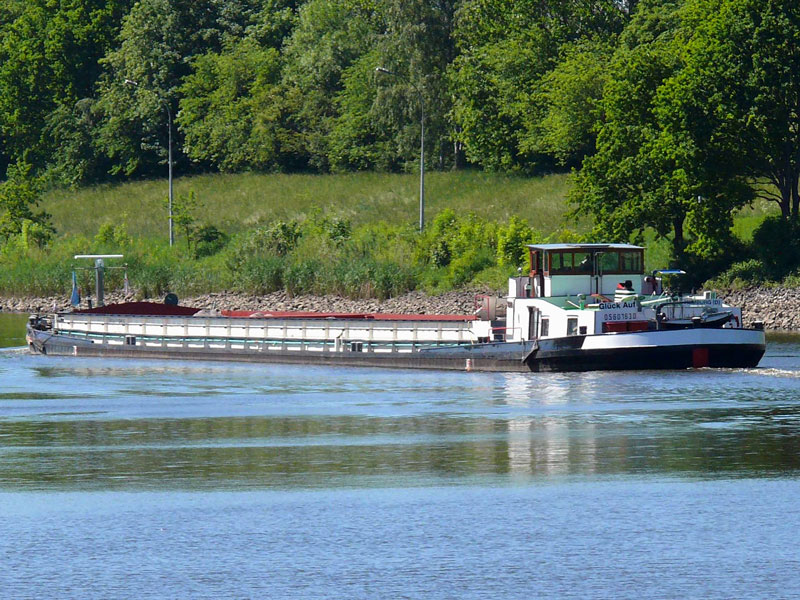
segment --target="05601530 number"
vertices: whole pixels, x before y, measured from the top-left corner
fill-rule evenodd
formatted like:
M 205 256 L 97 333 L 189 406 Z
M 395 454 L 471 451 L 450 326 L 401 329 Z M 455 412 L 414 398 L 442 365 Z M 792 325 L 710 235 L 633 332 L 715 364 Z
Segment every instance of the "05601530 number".
M 636 320 L 640 315 L 636 312 L 620 312 L 618 313 L 603 313 L 602 320 L 606 322 L 613 321 L 619 321 Z

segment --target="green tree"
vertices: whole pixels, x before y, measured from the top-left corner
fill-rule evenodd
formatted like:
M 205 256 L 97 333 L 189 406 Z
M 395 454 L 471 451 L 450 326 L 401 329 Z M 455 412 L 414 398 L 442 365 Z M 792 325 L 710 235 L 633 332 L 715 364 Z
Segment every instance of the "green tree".
M 174 197 L 172 207 L 173 221 L 176 228 L 183 233 L 188 248 L 190 248 L 197 221 L 196 214 L 197 209 L 202 205 L 194 190 L 190 190 L 188 194 L 180 194 Z M 169 198 L 165 198 L 165 207 L 169 208 Z
M 581 40 L 562 48 L 562 58 L 553 69 L 543 76 L 539 85 L 536 103 L 542 110 L 531 112 L 525 120 L 524 134 L 520 136 L 520 148 L 523 152 L 550 155 L 562 166 L 578 166 L 585 157 L 594 153 L 597 130 L 602 120 L 601 106 L 603 91 L 607 78 L 608 65 L 615 47 L 607 41 Z
M 292 97 L 298 99 L 294 116 L 303 132 L 304 149 L 310 166 L 319 170 L 329 170 L 332 152 L 336 165 L 345 168 L 350 160 L 337 149 L 331 149 L 333 127 L 338 127 L 337 138 L 346 146 L 347 139 L 356 135 L 347 121 L 357 120 L 357 115 L 367 109 L 377 93 L 374 80 L 367 80 L 376 65 L 363 62 L 361 67 L 354 67 L 355 63 L 374 48 L 378 35 L 385 28 L 380 11 L 370 2 L 362 0 L 308 0 L 299 10 L 297 25 L 286 44 L 284 52 L 283 86 Z M 353 112 L 345 121 L 337 123 L 343 104 L 354 103 Z M 347 78 L 353 79 L 351 90 L 341 97 Z M 362 90 L 355 85 L 359 71 Z
M 304 167 L 301 133 L 292 128 L 292 96 L 281 85 L 281 63 L 278 51 L 271 48 L 261 49 L 255 41 L 249 39 L 237 44 L 228 52 L 204 54 L 195 61 L 193 73 L 187 77 L 180 91 L 182 97 L 178 121 L 185 136 L 184 150 L 192 160 L 204 162 L 224 171 L 235 171 L 249 168 L 262 170 Z
M 470 160 L 491 169 L 529 171 L 549 166 L 553 161 L 548 148 L 538 143 L 546 98 L 542 97 L 543 77 L 558 64 L 564 47 L 583 39 L 610 39 L 620 32 L 628 18 L 629 5 L 611 0 L 526 0 L 522 2 L 506 2 L 502 0 L 466 0 L 459 7 L 454 35 L 460 51 L 450 70 L 451 87 L 454 97 L 453 117 L 459 130 L 458 138 L 463 142 Z
M 577 176 L 571 199 L 576 205 L 576 213 L 588 216 L 595 221 L 594 236 L 611 241 L 639 241 L 645 228 L 651 226 L 659 236 L 671 240 L 673 257 L 683 261 L 693 256 L 704 260 L 723 259 L 732 242 L 731 229 L 733 211 L 752 199 L 752 190 L 743 174 L 737 171 L 736 164 L 721 161 L 723 147 L 707 138 L 706 121 L 683 100 L 685 89 L 683 82 L 687 67 L 686 50 L 695 32 L 694 23 L 687 19 L 681 4 L 652 2 L 640 5 L 637 16 L 626 31 L 612 62 L 602 104 L 604 120 L 598 134 L 596 154 L 587 158 Z
M 456 2 L 452 0 L 384 0 L 382 5 L 387 25 L 376 44 L 378 66 L 388 68 L 395 76 L 378 76 L 375 81 L 377 88 L 373 111 L 385 127 L 389 128 L 393 142 L 392 149 L 397 162 L 405 163 L 415 169 L 419 158 L 421 118 L 424 110 L 425 141 L 427 162 L 432 166 L 458 165 L 462 147 L 450 145 L 456 135 L 449 114 L 452 108 L 452 96 L 446 76 L 448 67 L 456 57 L 454 34 Z
M 686 49 L 686 66 L 677 81 L 682 111 L 693 117 L 696 142 L 715 156 L 718 164 L 733 164 L 739 173 L 761 183 L 758 196 L 777 203 L 784 218 L 797 220 L 800 212 L 800 75 L 800 4 L 791 0 L 689 0 L 686 9 L 686 20 L 696 32 Z
M 297 0 L 251 0 L 250 4 L 258 4 L 258 8 L 250 11 L 249 23 L 244 29 L 242 33 L 237 33 L 233 26 L 227 28 L 236 42 L 242 39 L 252 39 L 262 48 L 269 48 L 280 49 L 297 24 L 299 6 L 303 3 Z M 230 4 L 224 3 L 234 17 L 229 20 L 242 22 L 243 11 L 230 11 Z
M 30 230 L 30 224 L 36 224 L 34 228 L 38 233 L 40 237 L 43 232 L 50 233 L 54 231 L 50 223 L 50 215 L 43 211 L 34 211 L 40 200 L 41 192 L 41 180 L 31 176 L 31 165 L 18 161 L 8 167 L 6 180 L 0 184 L 0 238 L 6 241 L 13 236 L 21 234 L 27 225 Z
M 304 140 L 311 165 L 320 169 L 388 169 L 415 168 L 419 152 L 421 106 L 425 109 L 426 141 L 430 163 L 442 166 L 453 159 L 450 149 L 451 127 L 447 118 L 451 99 L 444 73 L 455 52 L 452 36 L 454 2 L 443 0 L 433 2 L 388 0 L 372 2 L 362 0 L 310 1 L 301 8 L 298 25 L 287 45 L 284 80 L 287 87 L 298 87 L 300 103 L 297 119 L 306 133 Z M 378 65 L 391 71 L 395 76 L 376 77 L 375 69 Z
M 390 126 L 391 118 L 377 108 L 375 101 L 377 91 L 375 72 L 375 66 L 380 61 L 378 51 L 373 51 L 362 56 L 349 68 L 343 73 L 342 80 L 344 88 L 335 98 L 338 115 L 332 122 L 328 150 L 328 158 L 332 168 L 336 170 L 354 169 L 359 170 L 375 169 L 388 170 L 396 170 L 400 167 L 393 134 L 397 131 Z
M 47 133 L 46 123 L 54 111 L 71 111 L 76 103 L 93 95 L 93 88 L 100 74 L 99 59 L 112 47 L 123 16 L 132 4 L 132 0 L 64 0 L 57 2 L 46 0 L 30 0 L 4 6 L 0 23 L 0 168 L 23 157 L 39 170 L 60 153 L 61 148 Z
M 175 115 L 181 95 L 180 88 L 185 77 L 190 74 L 194 58 L 210 52 L 218 53 L 251 26 L 255 26 L 260 2 L 240 0 L 229 2 L 221 0 L 138 0 L 124 20 L 119 37 L 119 45 L 103 58 L 104 73 L 99 85 L 100 96 L 98 106 L 105 118 L 99 132 L 99 145 L 113 162 L 112 172 L 128 175 L 138 172 L 159 174 L 167 153 L 168 114 Z M 180 132 L 172 132 L 175 136 L 176 162 L 184 162 Z M 130 80 L 137 85 L 126 85 Z
M 92 98 L 85 98 L 70 105 L 62 105 L 53 110 L 47 117 L 43 134 L 49 138 L 58 150 L 51 155 L 48 165 L 48 175 L 54 181 L 74 187 L 90 182 L 106 179 L 110 165 L 98 143 L 98 132 L 102 117 L 97 107 L 97 101 Z

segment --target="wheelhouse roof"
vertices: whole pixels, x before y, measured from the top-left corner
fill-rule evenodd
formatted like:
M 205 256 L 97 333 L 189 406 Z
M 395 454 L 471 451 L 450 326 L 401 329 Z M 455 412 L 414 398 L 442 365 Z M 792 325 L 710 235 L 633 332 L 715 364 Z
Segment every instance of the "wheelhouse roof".
M 612 250 L 643 250 L 643 247 L 629 244 L 568 244 L 528 244 L 527 247 L 534 250 L 543 250 L 547 251 L 564 250 L 582 250 L 589 251 Z

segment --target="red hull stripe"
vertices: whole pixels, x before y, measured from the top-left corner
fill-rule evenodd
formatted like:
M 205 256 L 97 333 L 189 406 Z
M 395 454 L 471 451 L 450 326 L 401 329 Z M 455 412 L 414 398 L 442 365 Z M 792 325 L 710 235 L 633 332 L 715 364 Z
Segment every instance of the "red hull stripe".
M 147 302 L 126 302 L 128 303 L 112 304 L 90 309 L 76 310 L 72 312 L 78 314 L 130 315 L 143 316 L 191 316 L 200 311 L 202 309 Z
M 222 310 L 222 315 L 227 317 L 246 318 L 251 318 L 326 319 L 376 320 L 423 321 L 470 321 L 477 320 L 476 315 L 435 315 L 413 314 L 373 313 L 332 313 L 289 311 L 239 311 Z
M 692 366 L 695 368 L 709 367 L 709 349 L 702 347 L 700 348 L 694 348 L 692 352 Z

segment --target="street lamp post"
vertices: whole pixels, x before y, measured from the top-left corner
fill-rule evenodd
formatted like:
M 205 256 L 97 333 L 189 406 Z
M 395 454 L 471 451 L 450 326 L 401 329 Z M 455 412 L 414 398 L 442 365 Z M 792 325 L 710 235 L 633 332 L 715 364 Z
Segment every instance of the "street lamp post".
M 416 88 L 419 96 L 420 116 L 420 177 L 419 200 L 419 230 L 423 232 L 424 228 L 425 185 L 425 175 L 424 154 L 425 150 L 424 141 L 424 136 L 425 132 L 424 125 L 425 119 L 424 104 L 424 100 L 421 88 Z M 393 76 L 397 76 L 397 74 L 381 66 L 375 68 L 376 72 Z
M 168 102 L 162 99 L 161 101 L 166 110 L 168 117 L 168 174 L 169 190 L 168 194 L 169 230 L 169 244 L 171 248 L 174 244 L 173 209 L 173 160 L 172 137 L 172 116 L 171 109 Z M 124 84 L 136 87 L 139 85 L 135 80 L 126 79 Z

